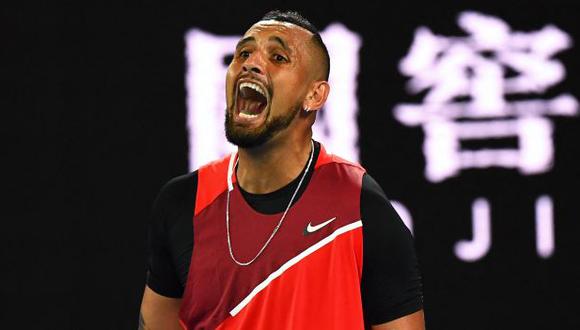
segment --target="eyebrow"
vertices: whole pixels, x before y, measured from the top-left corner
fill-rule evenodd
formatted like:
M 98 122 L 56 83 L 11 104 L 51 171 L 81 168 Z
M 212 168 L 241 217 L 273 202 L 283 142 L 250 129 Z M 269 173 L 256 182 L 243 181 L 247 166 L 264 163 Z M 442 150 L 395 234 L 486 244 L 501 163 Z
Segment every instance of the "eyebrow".
M 249 36 L 242 39 L 238 42 L 236 46 L 236 50 L 237 50 L 246 44 L 250 42 L 255 42 L 255 38 L 251 36 Z
M 272 36 L 267 40 L 277 43 L 281 45 L 281 47 L 285 49 L 286 51 L 291 52 L 291 50 L 283 39 L 277 36 Z M 238 42 L 236 46 L 236 50 L 237 50 L 246 44 L 251 42 L 255 42 L 256 41 L 254 37 L 253 36 L 249 36 L 242 39 Z
M 267 40 L 272 41 L 273 41 L 281 45 L 286 51 L 291 52 L 291 50 L 283 39 L 277 36 L 272 36 Z

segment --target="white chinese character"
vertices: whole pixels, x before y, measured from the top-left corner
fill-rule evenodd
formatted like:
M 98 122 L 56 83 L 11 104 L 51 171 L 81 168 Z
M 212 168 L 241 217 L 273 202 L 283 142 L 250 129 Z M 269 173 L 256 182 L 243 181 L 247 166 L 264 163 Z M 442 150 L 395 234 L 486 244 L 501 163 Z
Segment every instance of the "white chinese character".
M 462 169 L 495 167 L 516 168 L 524 175 L 543 173 L 551 168 L 554 156 L 554 149 L 552 136 L 553 125 L 547 116 L 576 116 L 578 112 L 578 101 L 572 95 L 563 94 L 548 100 L 537 97 L 565 78 L 565 67 L 552 56 L 572 46 L 571 38 L 563 31 L 550 24 L 536 32 L 513 32 L 507 23 L 498 18 L 474 12 L 464 12 L 459 15 L 458 24 L 468 33 L 467 37 L 448 37 L 435 35 L 426 27 L 417 28 L 409 53 L 400 61 L 400 71 L 410 78 L 407 87 L 410 94 L 426 93 L 422 104 L 398 104 L 394 110 L 395 119 L 408 126 L 422 125 L 425 135 L 423 150 L 426 160 L 425 178 L 433 182 L 439 182 L 447 178 L 458 175 Z M 467 150 L 461 148 L 461 141 L 506 138 L 518 138 L 518 148 Z

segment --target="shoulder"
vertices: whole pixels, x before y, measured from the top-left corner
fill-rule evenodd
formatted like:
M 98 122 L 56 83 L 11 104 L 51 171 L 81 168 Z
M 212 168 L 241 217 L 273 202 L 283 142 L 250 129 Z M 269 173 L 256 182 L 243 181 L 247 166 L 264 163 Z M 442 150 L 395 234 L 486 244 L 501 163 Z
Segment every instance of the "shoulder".
M 326 177 L 334 183 L 339 183 L 343 186 L 350 186 L 359 189 L 361 188 L 362 178 L 366 171 L 359 163 L 352 162 L 333 154 L 327 152 L 322 148 L 319 157 L 315 166 L 316 170 L 327 174 Z
M 233 167 L 233 161 L 237 158 L 236 154 L 228 154 L 221 158 L 213 161 L 202 166 L 196 171 L 202 174 L 199 175 L 206 177 L 212 177 L 216 175 L 222 175 L 227 172 L 229 167 Z
M 192 172 L 175 177 L 172 178 L 165 183 L 161 189 L 158 198 L 168 198 L 172 199 L 177 198 L 182 198 L 187 196 L 191 194 L 195 194 L 195 188 L 197 184 L 198 176 L 198 171 Z
M 160 190 L 154 203 L 154 207 L 153 211 L 154 221 L 170 222 L 178 215 L 193 209 L 197 187 L 198 176 L 198 172 L 194 171 L 189 173 L 174 177 L 167 181 Z M 171 223 L 167 223 L 164 225 L 171 227 Z
M 369 174 L 365 172 L 362 178 L 361 187 L 361 194 L 369 200 L 367 201 L 376 202 L 387 202 L 389 201 L 383 189 L 373 177 Z
M 389 227 L 390 232 L 397 231 L 402 231 L 406 235 L 408 230 L 399 216 L 382 188 L 372 176 L 365 172 L 362 179 L 362 183 L 360 201 L 361 214 L 363 223 L 368 228 L 372 228 L 376 226 Z
M 359 163 L 349 161 L 337 155 L 333 154 L 329 152 L 321 145 L 320 149 L 320 153 L 316 163 L 316 168 L 322 167 L 330 164 L 338 166 L 355 171 L 365 172 L 365 170 Z
M 202 210 L 213 202 L 220 194 L 224 192 L 235 177 L 232 172 L 234 167 L 234 162 L 237 158 L 237 154 L 229 154 L 220 159 L 207 164 L 199 168 L 198 173 L 198 186 L 201 188 L 196 191 L 195 215 L 199 214 Z

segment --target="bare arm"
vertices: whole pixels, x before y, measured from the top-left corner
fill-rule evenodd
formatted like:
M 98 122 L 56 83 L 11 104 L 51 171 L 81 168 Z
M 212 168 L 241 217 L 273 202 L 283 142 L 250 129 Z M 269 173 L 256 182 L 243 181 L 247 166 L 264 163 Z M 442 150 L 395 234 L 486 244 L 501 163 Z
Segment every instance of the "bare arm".
M 178 320 L 178 314 L 181 303 L 181 299 L 167 297 L 157 294 L 146 285 L 141 306 L 139 321 L 139 330 L 156 330 L 160 329 L 165 330 L 182 330 Z
M 424 318 L 424 314 L 422 309 L 416 312 L 397 319 L 389 322 L 378 325 L 375 325 L 371 327 L 374 330 L 425 330 Z

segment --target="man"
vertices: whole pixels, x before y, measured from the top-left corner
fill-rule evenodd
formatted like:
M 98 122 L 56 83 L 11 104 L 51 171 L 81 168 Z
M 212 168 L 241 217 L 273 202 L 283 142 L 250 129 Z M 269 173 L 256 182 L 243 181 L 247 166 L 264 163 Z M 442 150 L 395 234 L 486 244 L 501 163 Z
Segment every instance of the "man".
M 323 146 L 312 140 L 312 126 L 329 93 L 329 63 L 328 52 L 315 28 L 297 13 L 273 11 L 252 26 L 238 43 L 226 77 L 226 133 L 228 140 L 238 146 L 238 152 L 205 166 L 194 172 L 174 179 L 165 185 L 155 203 L 151 233 L 151 255 L 147 282 L 141 308 L 140 327 L 144 329 L 399 329 L 424 329 L 420 276 L 410 234 L 393 209 L 377 183 L 357 164 L 350 163 L 326 152 Z

